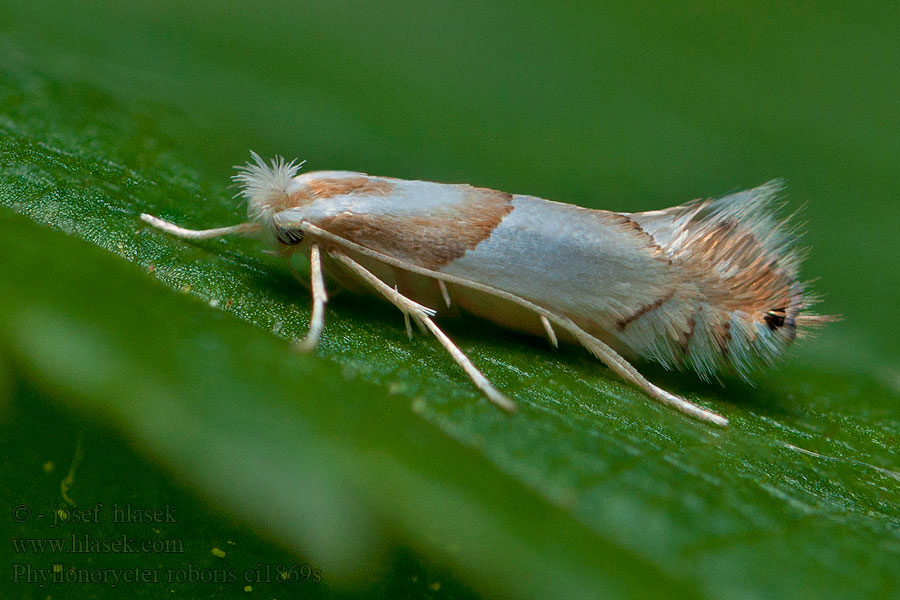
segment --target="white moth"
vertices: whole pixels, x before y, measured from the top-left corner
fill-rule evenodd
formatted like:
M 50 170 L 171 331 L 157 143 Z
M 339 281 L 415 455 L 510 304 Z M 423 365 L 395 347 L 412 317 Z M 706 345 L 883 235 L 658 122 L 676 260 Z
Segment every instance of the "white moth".
M 566 340 L 579 342 L 617 374 L 660 401 L 694 417 L 726 426 L 726 418 L 649 383 L 620 353 L 654 359 L 667 367 L 690 366 L 706 380 L 725 366 L 744 376 L 755 363 L 771 364 L 805 327 L 831 319 L 807 313 L 811 300 L 797 276 L 799 260 L 786 225 L 775 218 L 771 205 L 780 188 L 777 181 L 715 200 L 702 200 L 659 211 L 619 214 L 470 186 L 403 180 L 342 171 L 298 173 L 302 164 L 277 159 L 267 164 L 254 152 L 251 161 L 234 176 L 248 205 L 249 222 L 217 229 L 189 230 L 143 213 L 142 220 L 168 233 L 185 239 L 204 239 L 236 233 L 261 233 L 285 259 L 299 251 L 309 257 L 313 306 L 309 334 L 297 345 L 307 351 L 316 345 L 323 328 L 326 297 L 323 270 L 348 287 L 372 289 L 404 312 L 408 331 L 411 319 L 434 335 L 490 401 L 509 411 L 516 406 L 495 388 L 433 321 L 435 314 L 460 309 L 513 329 L 547 335 L 555 347 L 558 331 Z

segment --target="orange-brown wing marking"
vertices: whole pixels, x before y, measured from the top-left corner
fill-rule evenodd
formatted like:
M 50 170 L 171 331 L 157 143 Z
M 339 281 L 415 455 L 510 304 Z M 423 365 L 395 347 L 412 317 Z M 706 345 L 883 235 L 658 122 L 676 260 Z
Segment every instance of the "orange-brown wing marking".
M 628 325 L 640 318 L 650 311 L 656 310 L 675 295 L 676 290 L 672 288 L 669 292 L 652 303 L 645 305 L 630 315 L 620 320 L 616 324 L 616 326 L 619 331 L 623 331 Z
M 396 216 L 388 214 L 362 214 L 347 212 L 324 219 L 318 226 L 334 234 L 387 255 L 430 269 L 436 270 L 458 258 L 489 237 L 502 220 L 513 208 L 510 194 L 482 188 L 468 188 L 459 202 L 451 205 L 435 214 L 424 216 Z
M 306 192 L 314 198 L 321 199 L 344 195 L 370 195 L 387 196 L 394 190 L 394 184 L 383 178 L 375 178 L 364 176 L 328 179 L 312 179 L 306 182 Z

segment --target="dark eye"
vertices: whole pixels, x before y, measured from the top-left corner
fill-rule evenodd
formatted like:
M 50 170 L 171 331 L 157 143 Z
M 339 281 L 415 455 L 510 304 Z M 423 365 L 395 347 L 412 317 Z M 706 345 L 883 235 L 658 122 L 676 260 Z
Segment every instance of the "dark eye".
M 291 228 L 287 228 L 276 226 L 275 231 L 276 238 L 282 243 L 289 246 L 300 244 L 303 240 L 304 234 L 300 229 Z

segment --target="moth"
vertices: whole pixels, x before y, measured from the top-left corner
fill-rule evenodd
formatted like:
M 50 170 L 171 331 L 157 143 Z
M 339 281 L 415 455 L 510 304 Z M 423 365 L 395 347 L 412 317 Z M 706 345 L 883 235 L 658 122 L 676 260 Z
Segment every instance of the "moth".
M 233 178 L 247 203 L 249 222 L 227 227 L 192 231 L 144 213 L 141 220 L 173 236 L 197 240 L 233 234 L 261 234 L 278 254 L 289 260 L 297 251 L 309 258 L 312 311 L 308 334 L 296 345 L 305 351 L 315 347 L 322 334 L 327 296 L 323 272 L 351 289 L 375 291 L 404 314 L 409 335 L 411 320 L 434 336 L 491 402 L 511 412 L 516 404 L 499 392 L 435 323 L 434 316 L 459 309 L 511 329 L 547 336 L 555 347 L 560 339 L 580 344 L 622 378 L 638 386 L 650 396 L 693 417 L 720 425 L 729 423 L 723 416 L 655 386 L 640 374 L 623 355 L 655 360 L 667 367 L 691 368 L 706 380 L 727 368 L 745 377 L 755 364 L 772 365 L 800 333 L 831 318 L 813 314 L 808 310 L 813 300 L 798 277 L 800 258 L 791 228 L 777 217 L 773 206 L 782 185 L 776 181 L 717 199 L 700 200 L 662 210 L 628 213 L 597 210 L 468 185 L 412 181 L 344 171 L 299 172 L 303 164 L 278 158 L 267 163 L 254 152 Z

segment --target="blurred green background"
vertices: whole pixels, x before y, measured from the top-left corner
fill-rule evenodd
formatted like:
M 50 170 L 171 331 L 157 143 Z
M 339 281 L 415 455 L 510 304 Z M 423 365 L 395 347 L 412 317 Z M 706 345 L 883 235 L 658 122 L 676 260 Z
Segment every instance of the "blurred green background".
M 597 597 L 885 597 L 900 590 L 900 364 L 898 360 L 900 125 L 900 12 L 892 5 L 794 3 L 578 5 L 386 2 L 373 3 L 99 2 L 72 4 L 8 1 L 0 5 L 0 414 L 5 506 L 71 507 L 59 490 L 75 455 L 73 509 L 120 503 L 179 506 L 186 519 L 170 525 L 79 524 L 78 534 L 183 539 L 185 554 L 57 554 L 16 550 L 3 576 L 10 597 L 120 597 L 123 588 L 100 584 L 33 585 L 14 580 L 15 565 L 183 570 L 189 562 L 200 570 L 243 573 L 256 565 L 310 565 L 323 573 L 323 582 L 180 582 L 131 586 L 128 593 L 150 597 L 331 597 Z M 305 331 L 310 301 L 284 268 L 251 239 L 186 244 L 145 230 L 136 215 L 148 211 L 193 227 L 228 225 L 243 217 L 228 179 L 250 150 L 308 160 L 306 167 L 473 184 L 616 211 L 649 210 L 786 178 L 788 211 L 801 208 L 806 276 L 823 298 L 819 310 L 845 316 L 793 349 L 781 368 L 758 376 L 756 387 L 728 379 L 724 387 L 642 364 L 649 378 L 731 417 L 729 430 L 713 430 L 656 405 L 576 349 L 551 352 L 544 341 L 448 322 L 450 334 L 522 409 L 514 418 L 497 413 L 427 338 L 408 341 L 396 312 L 369 299 L 338 295 L 330 304 L 322 347 L 311 357 L 293 355 L 286 340 Z M 40 521 L 10 518 L 8 540 L 56 536 Z

